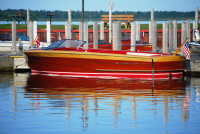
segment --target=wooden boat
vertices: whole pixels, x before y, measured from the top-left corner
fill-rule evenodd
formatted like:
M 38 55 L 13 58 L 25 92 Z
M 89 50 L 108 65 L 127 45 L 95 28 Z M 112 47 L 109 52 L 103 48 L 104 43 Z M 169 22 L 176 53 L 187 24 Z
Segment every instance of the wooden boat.
M 152 51 L 152 45 L 148 44 L 136 44 L 135 47 L 135 51 Z M 109 43 L 98 42 L 98 49 L 112 50 L 112 45 L 113 44 Z M 121 42 L 122 46 L 122 50 L 130 51 L 131 45 L 131 41 L 129 40 L 122 40 Z M 88 49 L 92 49 L 93 47 L 93 43 L 90 43 L 88 47 L 90 48 Z
M 46 50 L 30 50 L 24 51 L 27 61 L 32 73 L 46 73 L 63 75 L 83 77 L 88 77 L 119 78 L 126 78 L 149 79 L 160 79 L 179 78 L 183 78 L 183 71 L 184 67 L 185 57 L 163 53 L 142 52 L 126 51 L 102 50 L 90 49 L 86 50 L 81 48 L 85 43 L 84 41 L 70 40 L 64 39 L 53 43 L 46 48 Z

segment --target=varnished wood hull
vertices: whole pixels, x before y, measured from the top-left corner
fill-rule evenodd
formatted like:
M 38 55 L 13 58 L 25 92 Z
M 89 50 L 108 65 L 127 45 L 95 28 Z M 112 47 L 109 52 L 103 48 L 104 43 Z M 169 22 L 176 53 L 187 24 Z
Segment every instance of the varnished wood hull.
M 74 75 L 84 77 L 82 76 L 101 77 L 118 77 L 139 78 L 139 79 L 146 78 L 150 79 L 155 78 L 167 78 L 165 79 L 172 78 L 179 78 L 183 76 L 183 71 L 184 63 L 185 59 L 183 57 L 170 55 L 157 56 L 148 56 L 136 55 L 132 52 L 127 52 L 117 51 L 105 52 L 101 53 L 98 49 L 91 52 L 93 50 L 71 51 L 66 51 L 36 50 L 37 51 L 32 50 L 23 52 L 28 58 L 28 63 L 31 70 L 35 73 L 45 73 L 60 74 L 74 76 Z

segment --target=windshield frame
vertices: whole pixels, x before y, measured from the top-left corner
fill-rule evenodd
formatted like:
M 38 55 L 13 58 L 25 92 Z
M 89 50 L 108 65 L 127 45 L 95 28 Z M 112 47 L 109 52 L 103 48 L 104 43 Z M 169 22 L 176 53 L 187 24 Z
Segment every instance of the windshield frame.
M 76 48 L 81 47 L 87 42 L 85 41 L 80 40 L 68 39 L 64 39 L 62 40 L 58 40 L 50 44 L 45 50 L 50 50 L 56 48 Z M 70 45 L 74 45 L 75 46 L 70 46 Z M 72 43 L 74 44 L 69 44 Z M 77 40 L 77 44 L 76 42 Z

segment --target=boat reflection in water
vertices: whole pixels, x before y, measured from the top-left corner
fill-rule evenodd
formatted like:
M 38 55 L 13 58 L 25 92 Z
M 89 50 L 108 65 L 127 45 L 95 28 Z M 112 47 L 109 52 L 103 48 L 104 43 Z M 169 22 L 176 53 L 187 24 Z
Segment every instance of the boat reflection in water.
M 84 129 L 90 126 L 88 125 L 95 123 L 100 124 L 103 122 L 98 122 L 103 119 L 105 124 L 105 121 L 108 125 L 111 120 L 112 124 L 117 129 L 122 122 L 119 117 L 128 118 L 127 120 L 133 121 L 133 126 L 137 127 L 138 120 L 141 120 L 141 113 L 146 113 L 142 117 L 149 115 L 152 116 L 160 116 L 163 123 L 169 122 L 170 110 L 181 111 L 178 115 L 179 120 L 186 121 L 188 118 L 188 114 L 189 104 L 187 96 L 183 79 L 177 79 L 159 80 L 152 82 L 152 80 L 123 79 L 106 79 L 69 77 L 63 76 L 53 76 L 46 74 L 41 75 L 35 74 L 36 75 L 31 74 L 28 80 L 25 88 L 27 93 L 31 95 L 30 97 L 33 101 L 37 101 L 36 104 L 39 110 L 45 107 L 56 108 L 56 109 L 60 108 L 64 110 L 66 120 L 69 120 L 68 128 L 70 129 L 73 122 L 81 122 Z M 80 118 L 80 119 L 75 121 L 74 116 Z M 128 116 L 124 113 L 128 113 L 132 114 Z M 97 122 L 92 122 L 96 119 Z M 49 112 L 53 112 L 50 109 Z M 49 114 L 55 114 L 54 112 Z M 154 118 L 159 118 L 157 117 L 151 117 Z M 140 110 L 144 110 L 143 112 Z
M 28 92 L 37 93 L 45 93 L 49 95 L 55 95 L 55 99 L 57 97 L 61 99 L 64 96 L 57 96 L 60 95 L 68 95 L 64 97 L 68 97 L 94 97 L 103 97 L 130 96 L 137 97 L 142 96 L 151 96 L 158 97 L 163 96 L 180 95 L 185 94 L 185 90 L 184 81 L 183 79 L 176 79 L 154 80 L 156 81 L 149 80 L 127 79 L 103 79 L 93 78 L 75 77 L 59 76 L 61 75 L 55 76 L 54 76 L 47 74 L 31 74 L 27 82 L 27 84 L 26 88 Z M 76 96 L 79 95 L 81 96 Z

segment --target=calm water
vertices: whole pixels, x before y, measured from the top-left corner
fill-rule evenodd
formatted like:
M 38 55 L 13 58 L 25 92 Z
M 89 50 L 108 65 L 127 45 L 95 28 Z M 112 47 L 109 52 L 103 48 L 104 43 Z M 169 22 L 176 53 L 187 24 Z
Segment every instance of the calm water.
M 111 80 L 107 79 L 83 78 L 73 78 L 61 76 L 35 75 L 31 75 L 28 73 L 0 73 L 0 134 L 18 133 L 20 134 L 35 133 L 86 133 L 92 134 L 113 133 L 117 134 L 126 133 L 154 133 L 186 133 L 191 134 L 196 133 L 200 133 L 200 78 L 184 78 L 184 80 L 167 80 L 155 81 L 153 86 L 152 81 L 125 79 L 122 80 L 116 79 Z

